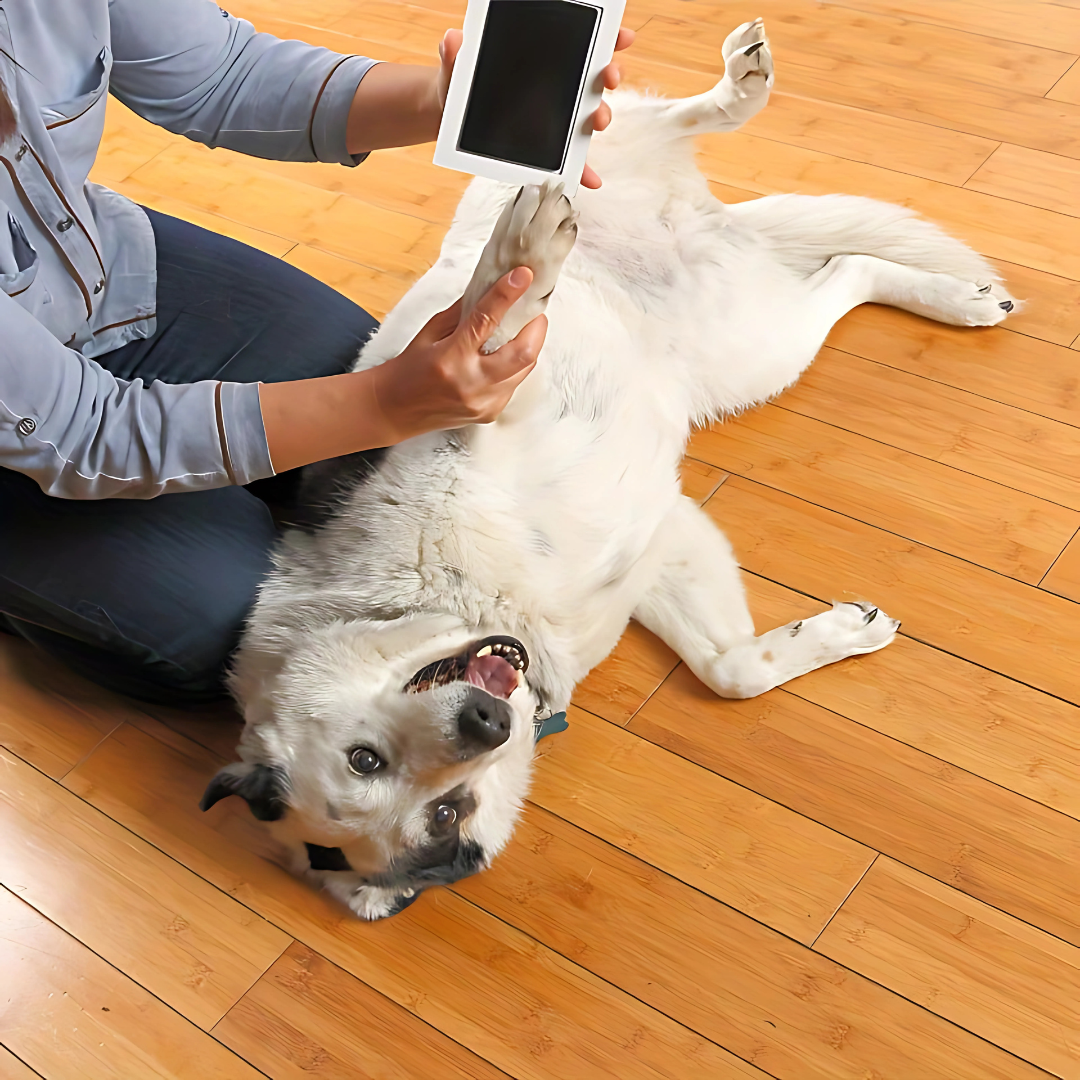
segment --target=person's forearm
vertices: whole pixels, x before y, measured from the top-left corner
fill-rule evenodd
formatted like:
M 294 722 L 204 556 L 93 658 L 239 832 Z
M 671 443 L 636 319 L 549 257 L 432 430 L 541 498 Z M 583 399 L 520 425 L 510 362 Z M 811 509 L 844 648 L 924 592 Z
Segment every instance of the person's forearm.
M 357 154 L 390 147 L 412 145 L 432 141 L 437 137 L 441 116 L 437 82 L 439 74 L 439 68 L 381 62 L 368 72 L 357 89 L 349 115 L 347 127 L 347 146 L 350 153 Z
M 290 382 L 259 384 L 260 402 L 268 449 L 275 473 L 354 452 L 390 445 L 401 439 L 380 410 L 369 371 Z

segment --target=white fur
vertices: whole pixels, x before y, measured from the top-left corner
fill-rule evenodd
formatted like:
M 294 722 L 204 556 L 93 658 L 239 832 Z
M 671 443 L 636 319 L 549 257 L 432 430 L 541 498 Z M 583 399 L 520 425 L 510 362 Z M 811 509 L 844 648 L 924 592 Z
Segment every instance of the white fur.
M 611 651 L 632 616 L 670 643 L 699 678 L 721 696 L 750 697 L 832 661 L 887 646 L 899 624 L 867 605 L 846 605 L 756 637 L 730 546 L 703 511 L 679 493 L 678 466 L 691 428 L 766 402 L 798 379 L 839 317 L 867 300 L 892 304 L 947 322 L 983 326 L 1002 320 L 1008 296 L 986 260 L 908 210 L 856 197 L 775 196 L 728 207 L 716 201 L 694 163 L 691 135 L 736 128 L 766 103 L 772 68 L 760 22 L 741 26 L 724 44 L 730 71 L 713 91 L 678 102 L 624 92 L 612 96 L 613 124 L 594 144 L 592 160 L 605 182 L 600 191 L 581 190 L 574 202 L 579 237 L 572 251 L 525 237 L 528 221 L 514 225 L 517 255 L 505 254 L 510 213 L 480 258 L 513 189 L 481 179 L 469 186 L 436 264 L 406 295 L 362 354 L 357 366 L 372 367 L 401 352 L 427 319 L 465 293 L 475 269 L 474 295 L 521 260 L 547 275 L 566 259 L 547 311 L 551 326 L 538 364 L 497 423 L 414 439 L 391 450 L 375 475 L 351 493 L 337 517 L 316 534 L 291 536 L 260 596 L 238 658 L 235 686 L 248 722 L 241 750 L 246 761 L 281 764 L 291 777 L 290 811 L 277 829 L 295 852 L 300 841 L 342 845 L 358 873 L 314 875 L 365 918 L 393 910 L 392 898 L 363 881 L 421 836 L 420 807 L 455 783 L 475 793 L 478 807 L 463 829 L 491 857 L 506 843 L 528 784 L 533 711 L 565 707 L 576 684 Z M 523 640 L 532 658 L 528 686 L 513 693 L 514 732 L 504 747 L 466 763 L 449 766 L 438 757 L 439 725 L 402 686 L 416 669 L 487 634 L 511 634 Z M 394 776 L 364 781 L 342 767 L 347 747 L 375 737 L 407 747 Z M 550 194 L 532 190 L 536 213 L 553 214 Z M 515 316 L 515 328 L 543 306 L 532 297 Z M 544 235 L 567 236 L 569 208 Z M 332 822 L 323 810 L 329 800 L 342 817 Z

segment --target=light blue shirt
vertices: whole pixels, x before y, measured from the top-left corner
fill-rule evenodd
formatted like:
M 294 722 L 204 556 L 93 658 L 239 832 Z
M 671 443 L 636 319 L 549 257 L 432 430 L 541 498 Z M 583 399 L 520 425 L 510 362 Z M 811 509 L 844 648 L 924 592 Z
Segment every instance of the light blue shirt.
M 0 0 L 0 78 L 17 116 L 16 135 L 0 142 L 0 466 L 28 474 L 50 495 L 76 499 L 137 498 L 244 483 L 273 474 L 259 406 L 258 385 L 208 381 L 185 385 L 118 380 L 92 359 L 155 330 L 156 266 L 154 235 L 144 212 L 127 198 L 86 180 L 102 137 L 107 91 L 149 121 L 207 145 L 280 160 L 360 163 L 346 148 L 346 119 L 358 84 L 375 61 L 256 33 L 249 22 L 232 17 L 210 0 Z

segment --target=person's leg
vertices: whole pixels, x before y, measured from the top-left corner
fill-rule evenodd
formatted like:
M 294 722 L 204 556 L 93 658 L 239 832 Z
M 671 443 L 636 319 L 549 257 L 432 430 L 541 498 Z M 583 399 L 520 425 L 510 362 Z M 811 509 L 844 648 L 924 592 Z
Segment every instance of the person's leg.
M 277 533 L 265 503 L 240 487 L 164 496 L 151 500 L 69 501 L 49 498 L 26 477 L 0 469 L 0 607 L 6 626 L 98 683 L 142 699 L 185 705 L 211 700 L 223 693 L 222 674 L 269 561 Z M 237 381 L 279 381 L 345 372 L 377 323 L 361 308 L 298 270 L 266 254 L 175 219 L 149 211 L 158 246 L 158 324 L 156 334 L 96 359 L 120 378 L 179 383 L 216 378 Z M 296 480 L 289 475 L 249 486 L 269 501 L 287 501 Z

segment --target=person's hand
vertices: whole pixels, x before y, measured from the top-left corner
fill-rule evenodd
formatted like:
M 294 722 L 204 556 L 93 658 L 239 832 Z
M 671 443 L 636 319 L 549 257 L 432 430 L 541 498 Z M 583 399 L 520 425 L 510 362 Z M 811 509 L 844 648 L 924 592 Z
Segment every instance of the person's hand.
M 525 293 L 533 277 L 532 271 L 521 266 L 497 281 L 460 325 L 461 301 L 433 317 L 400 355 L 370 371 L 376 404 L 397 442 L 420 433 L 494 421 L 509 402 L 516 388 L 534 367 L 546 334 L 547 320 L 542 315 L 527 324 L 514 339 L 487 356 L 480 351 L 512 304 Z
M 436 90 L 440 114 L 445 105 L 454 63 L 461 47 L 463 35 L 461 31 L 452 29 L 446 32 L 439 46 L 440 68 L 436 83 Z M 598 74 L 598 82 L 604 90 L 615 90 L 620 83 L 621 73 L 617 64 L 613 61 Z M 589 121 L 594 132 L 603 131 L 610 123 L 612 115 L 609 105 L 603 100 Z M 615 46 L 615 52 L 627 49 L 635 39 L 635 32 L 625 27 L 619 29 Z M 590 166 L 586 163 L 581 180 L 582 186 L 595 189 L 601 187 L 601 179 Z

